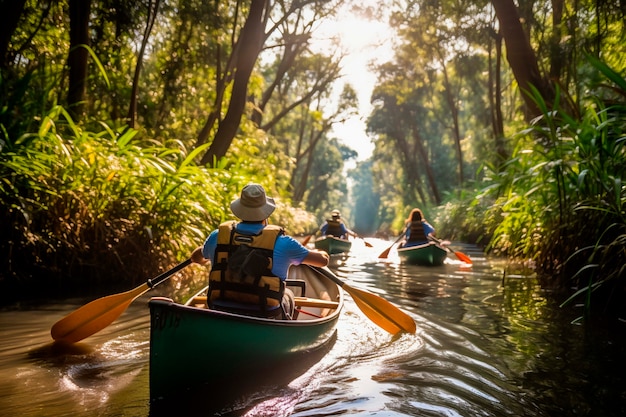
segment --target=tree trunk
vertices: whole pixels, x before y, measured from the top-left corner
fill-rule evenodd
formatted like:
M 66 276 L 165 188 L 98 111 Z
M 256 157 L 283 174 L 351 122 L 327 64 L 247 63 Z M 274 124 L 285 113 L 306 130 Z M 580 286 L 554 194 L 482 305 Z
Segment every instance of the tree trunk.
M 424 142 L 415 123 L 413 121 L 412 133 L 416 148 L 423 166 L 430 188 L 432 192 L 432 196 L 436 205 L 439 206 L 442 202 L 433 170 L 428 157 L 426 150 L 424 146 Z
M 418 168 L 419 164 L 415 157 L 415 153 L 406 139 L 403 132 L 397 130 L 391 134 L 395 141 L 399 150 L 398 157 L 403 165 L 406 178 L 405 184 L 407 192 L 412 192 L 411 194 L 407 193 L 403 198 L 403 203 L 409 205 L 413 205 L 413 202 L 419 199 L 422 205 L 426 205 L 427 201 L 426 196 L 423 190 L 422 183 L 419 176 L 419 172 Z
M 505 42 L 507 53 L 507 59 L 517 82 L 522 92 L 522 96 L 526 106 L 525 116 L 528 121 L 541 114 L 539 109 L 529 93 L 532 85 L 538 90 L 546 102 L 552 103 L 554 94 L 540 73 L 537 58 L 523 29 L 518 12 L 513 0 L 491 0 L 500 25 L 500 31 Z
M 249 79 L 263 44 L 264 36 L 264 22 L 263 17 L 267 0 L 252 0 L 248 17 L 242 29 L 239 44 L 238 56 L 230 102 L 224 119 L 219 126 L 212 144 L 202 158 L 201 164 L 211 164 L 225 156 L 238 130 L 247 100 L 247 90 Z
M 551 2 L 553 11 L 552 16 L 552 35 L 550 39 L 550 79 L 557 80 L 561 78 L 562 68 L 565 61 L 562 51 L 561 44 L 561 36 L 562 38 L 561 30 L 564 6 L 564 0 L 552 0 Z
M 453 93 L 451 84 L 449 80 L 446 63 L 439 50 L 440 62 L 444 79 L 444 92 L 445 101 L 448 105 L 452 119 L 452 131 L 455 144 L 456 153 L 457 157 L 458 169 L 459 191 L 462 186 L 464 179 L 464 173 L 463 154 L 461 144 L 461 139 L 459 117 L 459 109 L 457 104 L 458 96 Z
M 271 84 L 263 93 L 261 99 L 251 117 L 251 121 L 261 127 L 264 111 L 273 93 L 290 69 L 291 69 L 296 58 L 306 46 L 311 34 L 307 34 L 297 35 L 289 35 L 285 37 L 285 44 L 282 58 L 277 68 L 275 77 Z
M 8 49 L 12 36 L 18 25 L 18 23 L 23 12 L 26 0 L 4 0 L 2 3 L 2 12 L 0 16 L 0 68 L 8 68 L 10 59 L 7 55 Z
M 506 149 L 504 137 L 504 118 L 502 113 L 501 82 L 502 46 L 502 36 L 494 31 L 493 35 L 495 42 L 495 63 L 492 64 L 492 56 L 490 52 L 489 57 L 489 100 L 491 111 L 491 119 L 493 135 L 495 139 L 495 146 L 497 158 L 494 165 L 499 168 L 504 161 L 508 160 L 510 156 Z
M 82 116 L 84 105 L 86 86 L 86 81 L 88 73 L 88 61 L 89 53 L 85 46 L 90 46 L 89 29 L 89 23 L 91 4 L 91 0 L 69 0 L 70 29 L 70 48 L 68 56 L 69 78 L 67 101 L 70 113 L 75 120 L 79 120 Z
M 138 92 L 139 78 L 143 62 L 143 58 L 150 34 L 156 20 L 160 3 L 160 0 L 156 0 L 154 3 L 150 0 L 147 7 L 148 7 L 146 27 L 144 31 L 141 47 L 137 58 L 131 91 L 130 103 L 127 117 L 129 127 L 134 128 L 137 110 L 137 96 Z

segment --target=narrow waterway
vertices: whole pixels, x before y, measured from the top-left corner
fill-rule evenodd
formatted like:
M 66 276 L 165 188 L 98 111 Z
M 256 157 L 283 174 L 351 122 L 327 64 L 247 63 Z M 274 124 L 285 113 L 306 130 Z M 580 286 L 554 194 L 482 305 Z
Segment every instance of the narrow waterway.
M 444 266 L 428 268 L 401 264 L 393 250 L 386 261 L 376 258 L 391 242 L 368 239 L 375 247 L 369 248 L 357 239 L 349 256 L 334 256 L 330 269 L 353 287 L 368 290 L 396 304 L 413 317 L 417 324 L 417 333 L 391 336 L 376 326 L 361 313 L 348 294 L 335 339 L 326 353 L 296 375 L 285 379 L 278 370 L 258 385 L 255 377 L 221 393 L 207 392 L 192 398 L 178 398 L 173 407 L 151 406 L 148 396 L 149 316 L 147 301 L 151 293 L 136 300 L 114 324 L 68 350 L 51 344 L 50 325 L 90 300 L 66 300 L 47 304 L 15 306 L 0 312 L 0 411 L 6 416 L 336 416 L 622 416 L 626 415 L 626 328 L 571 325 L 577 313 L 557 307 L 538 286 L 534 276 L 507 272 L 504 262 L 486 258 L 476 247 L 458 244 L 452 246 L 473 258 L 471 268 L 450 255 Z M 158 294 L 172 296 L 173 286 L 163 286 Z

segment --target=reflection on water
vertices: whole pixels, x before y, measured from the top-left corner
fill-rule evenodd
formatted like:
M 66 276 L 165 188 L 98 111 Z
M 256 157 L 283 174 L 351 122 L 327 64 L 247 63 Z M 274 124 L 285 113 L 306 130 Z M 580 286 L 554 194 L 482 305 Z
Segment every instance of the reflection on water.
M 337 329 L 336 340 L 324 351 L 299 367 L 279 369 L 268 378 L 250 375 L 235 386 L 218 386 L 193 393 L 170 404 L 150 404 L 148 398 L 149 315 L 145 296 L 135 302 L 114 324 L 72 348 L 51 344 L 49 329 L 53 323 L 89 299 L 0 312 L 0 407 L 5 415 L 36 416 L 180 416 L 184 415 L 257 416 L 328 416 L 332 415 L 391 416 L 626 416 L 625 353 L 624 329 L 574 326 L 569 323 L 578 314 L 559 309 L 539 287 L 533 276 L 504 274 L 504 263 L 486 259 L 474 246 L 456 245 L 475 261 L 471 267 L 451 256 L 444 266 L 431 268 L 401 264 L 392 250 L 387 260 L 375 259 L 390 243 L 368 239 L 375 247 L 369 248 L 355 240 L 350 256 L 334 256 L 330 268 L 352 286 L 373 292 L 411 313 L 417 324 L 417 334 L 391 336 L 367 319 L 349 297 Z M 178 294 L 179 284 L 158 289 Z

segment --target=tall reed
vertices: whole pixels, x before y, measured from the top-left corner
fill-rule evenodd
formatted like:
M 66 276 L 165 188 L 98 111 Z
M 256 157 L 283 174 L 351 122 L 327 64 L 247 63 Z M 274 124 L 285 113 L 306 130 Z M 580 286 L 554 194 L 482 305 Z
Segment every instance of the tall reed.
M 626 224 L 625 212 L 626 192 L 624 181 L 626 170 L 626 80 L 596 59 L 589 57 L 589 61 L 596 70 L 605 77 L 605 83 L 594 86 L 591 94 L 583 99 L 580 115 L 570 114 L 564 110 L 571 107 L 571 99 L 566 106 L 560 106 L 565 97 L 560 94 L 550 108 L 538 94 L 533 95 L 543 114 L 517 136 L 517 146 L 505 169 L 496 174 L 497 187 L 488 189 L 490 194 L 497 192 L 494 205 L 487 217 L 499 218 L 490 244 L 492 248 L 514 257 L 534 259 L 543 275 L 543 286 L 563 289 L 574 288 L 575 292 L 564 304 L 580 299 L 585 306 L 581 319 L 590 315 L 593 297 L 591 293 L 597 293 L 595 312 L 610 311 L 624 315 L 621 299 L 625 296 Z
M 14 142 L 5 144 L 0 155 L 0 209 L 4 220 L 2 226 L 2 280 L 17 282 L 35 274 L 39 283 L 48 287 L 51 281 L 63 287 L 66 283 L 81 284 L 115 280 L 124 277 L 132 281 L 143 280 L 153 275 L 163 263 L 188 256 L 189 248 L 202 242 L 211 226 L 224 218 L 232 193 L 224 192 L 224 184 L 230 180 L 226 170 L 198 168 L 193 161 L 200 148 L 188 154 L 180 142 L 170 141 L 164 144 L 139 138 L 138 132 L 131 129 L 114 129 L 102 123 L 100 132 L 92 132 L 76 125 L 63 107 L 57 106 L 42 121 L 38 132 L 25 134 Z

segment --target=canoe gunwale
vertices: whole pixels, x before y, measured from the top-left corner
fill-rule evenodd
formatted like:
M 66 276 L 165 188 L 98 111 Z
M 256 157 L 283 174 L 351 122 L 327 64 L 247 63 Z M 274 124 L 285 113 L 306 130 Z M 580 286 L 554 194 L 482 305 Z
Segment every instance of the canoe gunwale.
M 342 303 L 340 301 L 338 309 L 324 317 L 305 320 L 286 320 L 251 316 L 223 311 L 209 309 L 205 307 L 200 307 L 177 303 L 170 299 L 158 297 L 154 297 L 149 300 L 149 305 L 156 306 L 169 310 L 181 312 L 189 314 L 196 314 L 208 318 L 226 320 L 272 326 L 301 327 L 305 325 L 318 325 L 325 322 L 335 320 L 337 315 L 341 312 Z M 206 293 L 206 288 L 201 291 L 198 294 Z

